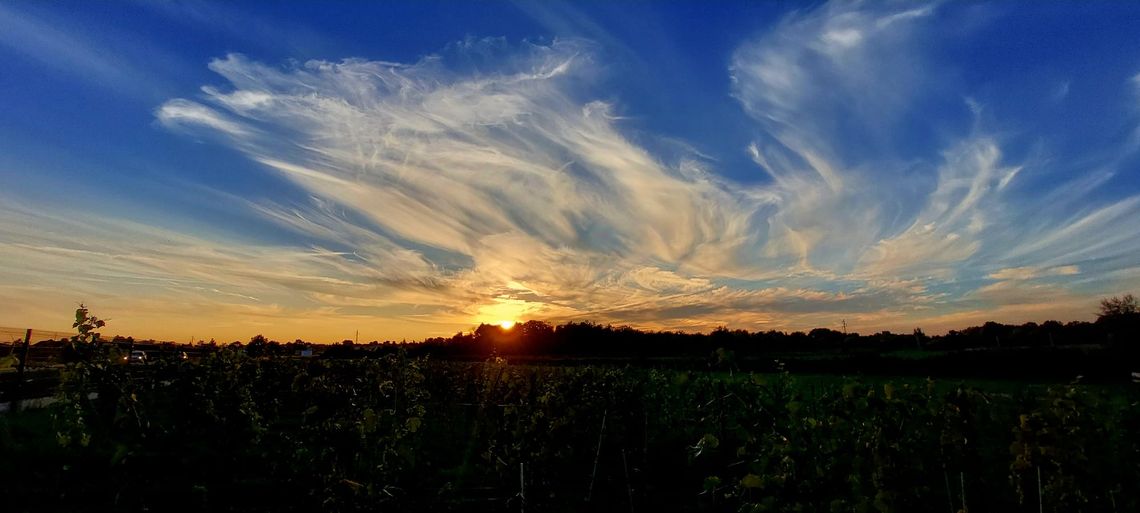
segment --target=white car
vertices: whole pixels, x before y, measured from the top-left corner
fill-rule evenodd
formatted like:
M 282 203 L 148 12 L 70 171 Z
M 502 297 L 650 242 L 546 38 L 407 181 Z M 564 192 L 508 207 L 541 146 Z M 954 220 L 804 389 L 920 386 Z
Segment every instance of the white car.
M 128 364 L 145 364 L 149 361 L 145 352 L 140 350 L 132 350 L 129 355 L 124 358 Z

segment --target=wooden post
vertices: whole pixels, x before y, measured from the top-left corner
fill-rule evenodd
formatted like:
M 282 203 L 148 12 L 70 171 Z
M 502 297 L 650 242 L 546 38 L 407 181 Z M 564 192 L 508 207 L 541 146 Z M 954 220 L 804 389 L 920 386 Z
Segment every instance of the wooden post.
M 16 413 L 20 409 L 23 391 L 24 373 L 28 356 L 30 339 L 33 330 L 29 328 L 26 331 L 17 366 L 17 380 L 14 393 L 14 397 L 10 400 L 10 408 L 11 412 Z
M 17 368 L 18 373 L 22 376 L 24 371 L 29 351 L 30 338 L 33 330 L 29 328 L 26 331 Z

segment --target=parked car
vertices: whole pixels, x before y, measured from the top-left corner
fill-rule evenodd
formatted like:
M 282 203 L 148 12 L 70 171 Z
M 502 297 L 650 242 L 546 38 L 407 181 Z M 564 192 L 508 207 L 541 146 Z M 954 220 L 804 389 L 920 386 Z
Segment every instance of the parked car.
M 127 364 L 146 364 L 148 360 L 146 352 L 139 350 L 132 350 L 129 355 L 124 358 Z

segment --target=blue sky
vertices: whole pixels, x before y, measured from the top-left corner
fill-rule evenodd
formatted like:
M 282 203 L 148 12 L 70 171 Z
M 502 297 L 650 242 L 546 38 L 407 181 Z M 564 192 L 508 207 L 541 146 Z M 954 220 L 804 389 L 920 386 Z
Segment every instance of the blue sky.
M 116 331 L 163 338 L 246 338 L 256 332 L 283 339 L 423 338 L 508 319 L 586 320 L 658 329 L 705 330 L 721 325 L 757 330 L 848 326 L 857 331 L 943 331 L 992 319 L 1005 322 L 1090 319 L 1101 297 L 1137 291 L 1140 273 L 1140 6 L 1128 3 L 954 3 L 410 2 L 404 3 L 0 2 L 0 259 L 0 325 L 60 328 L 80 300 L 110 318 Z

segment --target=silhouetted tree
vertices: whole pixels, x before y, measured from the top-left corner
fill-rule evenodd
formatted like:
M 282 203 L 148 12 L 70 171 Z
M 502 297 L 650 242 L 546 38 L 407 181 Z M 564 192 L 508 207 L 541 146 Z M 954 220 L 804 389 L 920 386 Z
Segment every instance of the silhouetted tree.
M 1140 346 L 1137 342 L 1140 338 L 1140 308 L 1135 297 L 1130 293 L 1123 296 L 1108 298 L 1101 301 L 1101 312 L 1095 324 L 1106 333 L 1106 342 L 1109 347 L 1113 347 L 1122 351 L 1119 357 L 1133 367 L 1140 366 Z
M 1109 318 L 1117 318 L 1136 315 L 1140 310 L 1138 306 L 1136 298 L 1131 294 L 1126 294 L 1121 297 L 1115 297 L 1103 299 L 1100 303 L 1100 313 L 1098 320 Z
M 254 357 L 262 356 L 266 354 L 266 350 L 268 345 L 268 340 L 262 335 L 258 334 L 250 339 L 249 343 L 245 347 L 245 351 L 247 355 Z

